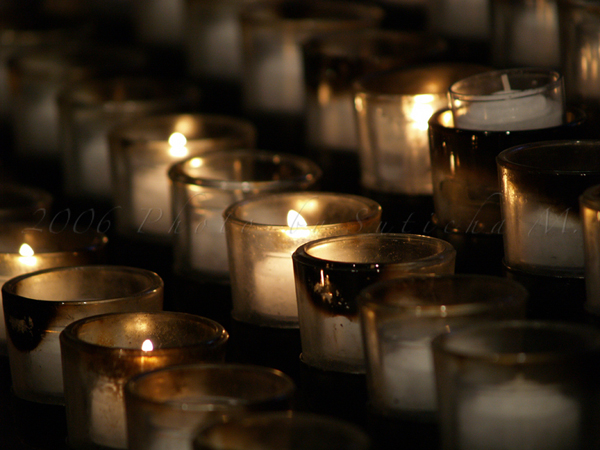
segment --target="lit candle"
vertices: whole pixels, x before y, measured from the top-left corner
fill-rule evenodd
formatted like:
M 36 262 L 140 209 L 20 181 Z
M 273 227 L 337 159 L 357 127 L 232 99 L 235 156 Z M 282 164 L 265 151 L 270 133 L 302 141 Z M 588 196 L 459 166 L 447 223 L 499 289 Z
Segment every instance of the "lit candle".
M 25 224 L 21 223 L 10 224 L 6 223 L 0 232 L 0 286 L 11 279 L 24 274 L 54 267 L 62 267 L 98 263 L 102 262 L 104 258 L 104 248 L 108 241 L 103 234 L 92 232 L 77 232 L 69 228 L 63 230 L 59 233 L 50 231 L 47 227 L 41 228 L 29 227 Z M 0 300 L 0 354 L 6 354 L 6 330 L 4 309 Z
M 167 366 L 206 361 L 222 361 L 228 335 L 221 325 L 211 320 L 191 314 L 166 312 L 142 313 L 125 313 L 97 315 L 71 323 L 60 335 L 67 415 L 68 440 L 71 447 L 79 449 L 100 446 L 112 448 L 127 448 L 126 412 L 123 393 L 124 385 L 133 376 Z
M 126 311 L 161 311 L 163 302 L 163 283 L 158 275 L 144 270 L 117 266 L 91 266 L 62 267 L 33 272 L 13 278 L 4 284 L 2 290 L 4 314 L 6 318 L 8 353 L 15 394 L 21 398 L 41 403 L 64 404 L 63 382 L 59 340 L 59 334 L 69 323 L 80 318 L 102 313 Z
M 570 448 L 580 448 L 581 424 L 583 412 L 577 400 L 570 397 L 557 386 L 551 384 L 545 385 L 535 381 L 528 380 L 520 373 L 513 380 L 495 385 L 466 386 L 457 393 L 460 397 L 457 404 L 457 436 L 458 448 L 471 450 L 482 449 L 491 450 L 512 449 L 516 450 L 535 449 L 559 450 Z
M 237 320 L 262 325 L 280 327 L 298 327 L 298 316 L 292 254 L 302 244 L 321 237 L 339 235 L 375 232 L 379 224 L 381 209 L 377 203 L 364 197 L 329 193 L 292 192 L 263 195 L 238 202 L 227 208 L 224 213 L 233 297 L 233 315 Z
M 555 127 L 563 124 L 564 106 L 563 77 L 555 72 L 532 69 L 513 69 L 505 71 L 494 71 L 472 76 L 457 82 L 450 87 L 449 95 L 452 106 L 455 127 L 461 129 L 495 131 L 507 131 L 528 130 Z

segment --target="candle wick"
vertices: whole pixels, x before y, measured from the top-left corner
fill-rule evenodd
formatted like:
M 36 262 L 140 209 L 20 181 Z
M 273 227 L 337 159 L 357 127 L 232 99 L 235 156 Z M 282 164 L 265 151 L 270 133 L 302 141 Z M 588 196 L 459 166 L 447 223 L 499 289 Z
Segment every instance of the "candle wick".
M 501 79 L 504 91 L 509 91 L 511 90 L 510 83 L 508 79 L 508 75 L 506 74 L 502 74 L 501 77 Z

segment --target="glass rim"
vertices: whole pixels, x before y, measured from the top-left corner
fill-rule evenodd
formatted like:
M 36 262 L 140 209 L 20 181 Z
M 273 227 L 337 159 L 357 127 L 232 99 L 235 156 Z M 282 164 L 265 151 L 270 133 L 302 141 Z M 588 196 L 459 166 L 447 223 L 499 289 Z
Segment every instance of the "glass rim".
M 16 297 L 22 298 L 34 302 L 42 302 L 45 304 L 64 304 L 70 306 L 102 304 L 140 298 L 156 293 L 164 289 L 164 280 L 156 273 L 149 270 L 136 267 L 111 265 L 90 264 L 92 265 L 84 265 L 57 267 L 53 267 L 26 273 L 13 277 L 4 283 L 1 288 L 2 293 L 8 293 Z M 17 293 L 18 285 L 25 281 L 49 274 L 57 274 L 57 276 L 66 272 L 72 273 L 85 271 L 94 273 L 104 271 L 117 272 L 141 276 L 148 281 L 148 285 L 142 289 L 119 297 L 96 298 L 92 299 L 66 300 L 61 300 L 41 299 L 29 297 Z
M 292 255 L 292 259 L 300 264 L 329 270 L 352 271 L 359 271 L 378 270 L 384 267 L 396 267 L 408 270 L 416 268 L 426 267 L 437 262 L 441 262 L 456 256 L 456 250 L 449 242 L 433 237 L 421 235 L 404 233 L 361 233 L 357 234 L 323 237 L 306 243 L 297 248 Z M 397 241 L 403 243 L 411 240 L 426 244 L 432 248 L 439 247 L 439 251 L 434 254 L 421 258 L 415 261 L 399 262 L 367 263 L 340 261 L 320 258 L 310 254 L 310 249 L 323 244 L 333 242 L 337 243 L 349 240 L 371 241 L 381 241 L 382 239 L 388 241 Z
M 209 151 L 198 155 L 192 156 L 174 164 L 169 168 L 168 175 L 171 181 L 185 184 L 227 190 L 235 190 L 248 191 L 256 189 L 280 188 L 288 190 L 306 184 L 314 184 L 322 178 L 322 169 L 314 162 L 307 158 L 292 154 L 278 153 L 265 150 L 249 149 L 226 149 Z M 288 163 L 304 170 L 304 174 L 289 179 L 269 180 L 250 180 L 240 181 L 212 178 L 192 177 L 186 171 L 187 166 L 192 160 L 201 159 L 216 159 L 241 156 L 249 157 L 255 161 L 273 162 L 273 164 Z
M 61 344 L 69 345 L 78 349 L 78 351 L 89 353 L 93 352 L 112 353 L 117 353 L 129 356 L 159 356 L 170 353 L 179 349 L 192 349 L 202 345 L 207 345 L 214 344 L 214 346 L 224 345 L 229 340 L 229 334 L 219 322 L 209 318 L 189 313 L 169 311 L 164 311 L 144 312 L 140 311 L 136 312 L 111 312 L 82 318 L 75 321 L 66 326 L 61 332 L 59 337 Z M 133 316 L 160 316 L 166 318 L 174 318 L 184 320 L 188 320 L 211 326 L 214 333 L 203 341 L 197 341 L 192 343 L 166 347 L 161 347 L 148 351 L 143 350 L 140 348 L 102 345 L 84 340 L 78 337 L 77 332 L 88 323 L 108 319 L 122 317 L 131 317 Z
M 546 148 L 560 149 L 564 147 L 597 148 L 599 158 L 600 156 L 600 140 L 583 139 L 575 140 L 559 140 L 531 142 L 510 147 L 500 152 L 496 157 L 496 161 L 498 166 L 504 169 L 521 172 L 533 172 L 541 174 L 551 174 L 572 175 L 600 173 L 600 167 L 597 169 L 587 169 L 583 168 L 575 170 L 569 170 L 565 169 L 540 167 L 539 165 L 528 163 L 517 162 L 511 159 L 517 154 L 523 152 L 540 150 Z M 540 154 L 541 158 L 538 161 L 545 161 L 544 155 Z
M 241 407 L 275 401 L 290 397 L 296 392 L 296 385 L 291 377 L 278 369 L 254 364 L 234 363 L 213 363 L 199 362 L 169 366 L 138 374 L 129 379 L 124 388 L 124 392 L 138 402 L 163 407 L 175 410 L 183 410 L 182 405 L 189 405 L 184 411 L 197 412 L 219 410 L 214 408 L 215 403 L 210 401 L 200 402 L 172 399 L 159 400 L 140 392 L 139 384 L 168 373 L 188 372 L 192 373 L 214 371 L 218 373 L 224 371 L 235 371 L 241 375 L 248 372 L 260 374 L 270 381 L 281 381 L 281 386 L 278 386 L 277 392 L 260 398 L 249 400 L 242 399 L 239 404 Z
M 478 274 L 455 274 L 408 274 L 404 276 L 376 282 L 366 287 L 359 293 L 357 300 L 360 310 L 372 310 L 390 312 L 400 312 L 422 317 L 445 317 L 460 316 L 466 314 L 475 314 L 487 311 L 499 305 L 518 304 L 525 304 L 529 295 L 528 291 L 522 284 L 508 278 L 499 276 Z M 414 284 L 418 283 L 424 285 L 453 282 L 455 280 L 467 283 L 475 280 L 482 286 L 504 286 L 511 292 L 508 297 L 504 291 L 500 296 L 497 291 L 489 290 L 497 297 L 483 301 L 476 301 L 453 303 L 432 303 L 419 301 L 414 303 L 398 302 L 395 298 L 390 299 L 382 298 L 380 292 L 410 283 Z
M 353 443 L 352 449 L 366 449 L 371 448 L 371 440 L 364 430 L 353 423 L 348 421 L 327 415 L 312 412 L 294 411 L 284 411 L 259 412 L 248 415 L 243 415 L 224 422 L 223 421 L 214 423 L 197 431 L 192 442 L 197 445 L 201 445 L 209 437 L 205 435 L 216 429 L 233 426 L 243 428 L 256 425 L 260 426 L 271 425 L 275 423 L 295 425 L 306 425 L 312 423 L 318 423 L 326 426 L 326 429 L 344 433 Z M 224 446 L 218 450 L 226 450 Z
M 242 226 L 246 229 L 260 228 L 261 229 L 287 230 L 291 227 L 287 225 L 272 224 L 242 219 L 237 216 L 239 210 L 250 204 L 255 204 L 259 202 L 268 202 L 273 199 L 287 197 L 292 199 L 298 197 L 308 201 L 316 198 L 325 197 L 333 199 L 350 199 L 358 203 L 363 204 L 368 211 L 367 215 L 358 219 L 341 222 L 333 222 L 322 224 L 308 225 L 305 227 L 296 227 L 299 229 L 309 229 L 316 226 L 320 229 L 325 229 L 337 227 L 342 224 L 358 223 L 371 220 L 381 213 L 381 205 L 374 200 L 367 197 L 351 194 L 321 191 L 290 191 L 288 192 L 280 192 L 259 194 L 236 202 L 228 206 L 223 213 L 223 217 L 226 223 L 232 223 L 238 226 Z
M 424 94 L 447 96 L 448 86 L 452 79 L 456 79 L 456 75 L 464 71 L 464 74 L 480 73 L 489 70 L 488 66 L 469 63 L 447 63 L 439 62 L 387 69 L 374 72 L 361 77 L 353 83 L 354 95 L 381 100 Z M 434 72 L 436 77 L 445 79 L 445 81 L 437 84 L 435 89 L 431 88 L 433 82 L 428 78 L 433 78 Z M 386 86 L 392 86 L 394 90 L 390 90 Z
M 571 127 L 583 124 L 587 117 L 585 112 L 580 108 L 569 105 L 565 105 L 565 113 L 566 121 L 562 124 L 540 129 L 510 131 L 488 130 L 481 130 L 461 129 L 454 126 L 453 120 L 451 108 L 445 108 L 438 111 L 434 112 L 428 122 L 428 125 L 431 130 L 451 130 L 457 134 L 461 134 L 486 137 L 497 135 L 505 135 L 509 134 L 518 136 L 536 133 L 537 134 L 544 130 L 553 130 L 565 127 Z
M 186 135 L 187 143 L 192 145 L 196 142 L 201 142 L 205 140 L 223 139 L 226 140 L 232 139 L 237 140 L 248 137 L 254 140 L 256 133 L 256 128 L 252 122 L 246 119 L 223 114 L 209 113 L 159 113 L 130 119 L 112 128 L 109 134 L 110 139 L 115 139 L 119 141 L 125 141 L 129 144 L 136 143 L 168 142 L 170 135 L 179 131 L 174 128 L 178 121 L 188 119 L 199 124 L 208 124 L 209 126 L 220 125 L 228 126 L 235 131 L 235 136 L 201 136 L 191 137 Z M 171 128 L 163 138 L 154 139 L 146 138 L 144 133 L 149 127 L 158 128 L 163 126 Z
M 520 365 L 524 366 L 571 360 L 584 355 L 593 355 L 600 356 L 600 330 L 590 325 L 565 322 L 532 320 L 503 320 L 480 324 L 472 325 L 447 333 L 440 334 L 433 339 L 431 343 L 433 351 L 460 359 L 498 365 Z M 474 334 L 490 336 L 492 332 L 500 332 L 507 329 L 524 330 L 555 330 L 581 336 L 592 336 L 596 338 L 590 347 L 575 352 L 571 349 L 559 352 L 553 351 L 517 352 L 471 351 L 467 349 L 462 350 L 449 348 L 449 341 L 458 337 Z
M 524 67 L 502 70 L 494 70 L 470 76 L 454 83 L 448 88 L 448 94 L 451 101 L 490 103 L 510 99 L 525 98 L 545 92 L 554 90 L 563 86 L 564 78 L 560 72 L 554 70 L 532 67 Z M 483 80 L 497 78 L 504 74 L 509 75 L 527 74 L 528 75 L 542 75 L 547 77 L 549 82 L 542 86 L 532 88 L 522 91 L 518 91 L 494 94 L 471 94 L 458 91 L 460 87 L 469 82 L 479 79 Z

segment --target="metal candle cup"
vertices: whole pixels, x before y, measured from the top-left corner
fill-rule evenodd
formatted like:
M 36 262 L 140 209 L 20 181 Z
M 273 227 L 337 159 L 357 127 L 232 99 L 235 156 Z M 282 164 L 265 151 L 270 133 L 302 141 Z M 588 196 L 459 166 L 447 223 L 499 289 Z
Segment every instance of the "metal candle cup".
M 302 347 L 302 361 L 321 370 L 360 373 L 365 372 L 365 361 L 358 305 L 356 299 L 361 290 L 378 281 L 414 274 L 453 274 L 456 252 L 450 244 L 439 239 L 411 234 L 376 233 L 324 238 L 309 242 L 298 248 L 293 254 L 300 332 Z
M 168 366 L 209 361 L 223 361 L 228 334 L 220 324 L 209 319 L 185 313 L 158 312 L 154 313 L 123 313 L 107 314 L 81 319 L 68 325 L 60 335 L 65 391 L 68 438 L 69 445 L 77 450 L 93 447 L 127 448 L 127 438 L 125 408 L 123 390 L 125 383 L 135 375 Z
M 73 321 L 86 317 L 109 312 L 144 311 L 161 311 L 163 306 L 163 280 L 156 274 L 147 270 L 118 266 L 91 266 L 61 267 L 38 271 L 16 277 L 6 282 L 2 288 L 3 306 L 6 323 L 8 353 L 14 392 L 19 398 L 40 403 L 65 404 L 59 339 L 60 332 Z
M 364 197 L 342 194 L 319 192 L 292 192 L 263 195 L 238 202 L 228 207 L 224 213 L 231 280 L 234 319 L 263 326 L 298 328 L 298 312 L 293 269 L 292 254 L 299 246 L 309 241 L 329 236 L 375 232 L 380 224 L 381 208 L 375 201 Z

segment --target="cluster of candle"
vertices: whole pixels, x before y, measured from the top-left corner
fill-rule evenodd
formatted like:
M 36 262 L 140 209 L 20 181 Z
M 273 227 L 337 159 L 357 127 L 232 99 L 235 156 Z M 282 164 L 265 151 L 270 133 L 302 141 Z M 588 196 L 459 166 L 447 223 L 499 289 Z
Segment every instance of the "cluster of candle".
M 435 423 L 439 414 L 443 440 L 459 448 L 576 447 L 594 439 L 585 424 L 597 418 L 572 380 L 596 365 L 573 358 L 568 369 L 548 377 L 526 363 L 539 357 L 534 347 L 489 349 L 488 342 L 466 331 L 475 323 L 523 317 L 525 293 L 520 285 L 499 277 L 454 275 L 455 262 L 467 252 L 452 246 L 447 237 L 504 233 L 506 267 L 540 274 L 581 277 L 584 264 L 596 264 L 584 240 L 576 202 L 583 189 L 600 182 L 593 143 L 584 151 L 572 142 L 538 143 L 580 132 L 578 115 L 566 107 L 563 75 L 548 69 L 491 69 L 478 64 L 422 64 L 445 48 L 447 42 L 422 40 L 432 47 L 404 52 L 379 48 L 366 38 L 346 53 L 350 39 L 304 53 L 309 38 L 324 39 L 322 31 L 343 31 L 350 36 L 368 36 L 384 19 L 380 7 L 329 2 L 277 2 L 273 3 L 151 0 L 135 12 L 137 40 L 155 46 L 187 48 L 189 72 L 200 79 L 237 85 L 244 115 L 255 123 L 229 115 L 198 113 L 197 90 L 153 91 L 138 78 L 132 86 L 121 77 L 146 65 L 146 54 L 130 53 L 110 61 L 111 70 L 72 60 L 74 49 L 25 53 L 13 62 L 15 139 L 20 154 L 63 155 L 66 195 L 82 200 L 107 201 L 114 206 L 117 240 L 173 251 L 173 274 L 197 287 L 216 284 L 231 290 L 231 319 L 251 329 L 298 333 L 303 367 L 330 376 L 364 373 L 373 411 L 397 418 Z M 286 374 L 266 368 L 223 364 L 226 328 L 207 317 L 163 311 L 162 287 L 148 290 L 139 278 L 130 283 L 122 280 L 141 268 L 100 265 L 107 240 L 102 233 L 80 233 L 78 226 L 57 229 L 44 195 L 19 210 L 17 234 L 0 235 L 0 281 L 4 283 L 0 327 L 0 342 L 8 353 L 14 395 L 25 401 L 66 406 L 69 445 L 75 448 L 190 448 L 197 424 L 262 409 L 289 409 L 295 386 Z M 310 149 L 334 149 L 331 170 L 344 178 L 344 163 L 334 153 L 360 155 L 362 195 L 338 192 L 329 174 L 308 158 L 281 152 L 299 143 L 284 130 L 259 124 L 261 116 L 308 118 Z M 407 199 L 433 197 L 438 237 L 382 232 L 382 203 L 364 192 L 392 194 L 396 207 Z M 469 0 L 471 18 L 452 0 L 438 10 L 448 12 L 444 34 L 487 33 L 487 12 L 480 0 Z M 555 37 L 556 12 L 550 7 L 543 24 L 527 10 L 517 21 Z M 290 147 L 255 148 L 265 130 L 272 136 L 285 136 Z M 462 360 L 491 362 L 451 378 L 458 353 Z M 515 151 L 543 148 L 542 162 L 514 156 Z M 515 44 L 514 57 L 534 61 L 526 48 Z M 95 77 L 103 71 L 118 82 L 107 87 Z M 199 98 L 221 95 L 207 83 Z M 550 344 L 543 355 L 564 355 Z M 542 56 L 545 64 L 556 56 L 553 49 Z M 551 344 L 560 330 L 546 330 Z M 221 302 L 221 298 L 193 299 L 198 302 Z M 599 228 L 588 211 L 589 228 Z M 474 18 L 480 28 L 462 24 Z M 218 426 L 203 437 L 219 435 Z M 141 98 L 128 94 L 141 88 Z

